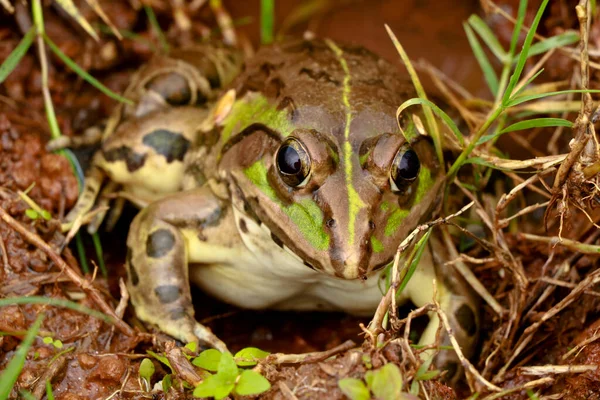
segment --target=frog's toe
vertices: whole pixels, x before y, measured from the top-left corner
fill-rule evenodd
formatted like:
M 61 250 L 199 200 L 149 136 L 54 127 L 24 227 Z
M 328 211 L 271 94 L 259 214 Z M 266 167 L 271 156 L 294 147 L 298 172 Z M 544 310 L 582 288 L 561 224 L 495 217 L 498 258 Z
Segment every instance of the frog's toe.
M 224 342 L 219 339 L 210 329 L 198 323 L 195 323 L 194 332 L 195 337 L 202 343 L 209 345 L 209 346 L 218 350 L 222 352 L 228 352 L 227 347 Z

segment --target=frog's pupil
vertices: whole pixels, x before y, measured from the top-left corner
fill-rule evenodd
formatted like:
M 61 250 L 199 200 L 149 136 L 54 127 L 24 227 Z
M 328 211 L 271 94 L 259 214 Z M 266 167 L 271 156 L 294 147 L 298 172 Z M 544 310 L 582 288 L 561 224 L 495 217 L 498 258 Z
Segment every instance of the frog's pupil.
M 287 145 L 282 147 L 278 154 L 277 160 L 279 168 L 281 172 L 286 174 L 293 175 L 298 174 L 301 170 L 301 165 L 302 167 L 300 156 L 296 150 L 292 147 Z
M 411 180 L 416 178 L 420 168 L 420 162 L 418 157 L 414 150 L 408 149 L 402 156 L 399 165 L 398 172 L 400 177 L 407 180 Z

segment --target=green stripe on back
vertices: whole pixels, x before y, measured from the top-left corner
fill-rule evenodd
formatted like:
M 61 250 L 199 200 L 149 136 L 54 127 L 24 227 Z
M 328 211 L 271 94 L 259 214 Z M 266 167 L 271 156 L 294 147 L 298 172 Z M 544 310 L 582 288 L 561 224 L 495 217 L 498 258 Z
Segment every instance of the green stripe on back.
M 349 244 L 352 245 L 355 240 L 355 225 L 358 214 L 365 205 L 353 185 L 352 178 L 352 148 L 349 141 L 350 127 L 352 119 L 352 113 L 349 99 L 351 90 L 350 81 L 350 73 L 347 62 L 343 56 L 343 51 L 332 40 L 325 40 L 326 44 L 330 47 L 337 57 L 344 72 L 344 76 L 342 92 L 342 102 L 346 109 L 346 118 L 344 132 L 344 137 L 345 141 L 342 147 L 343 153 L 345 180 L 348 196 L 348 214 L 349 212 L 348 224 Z

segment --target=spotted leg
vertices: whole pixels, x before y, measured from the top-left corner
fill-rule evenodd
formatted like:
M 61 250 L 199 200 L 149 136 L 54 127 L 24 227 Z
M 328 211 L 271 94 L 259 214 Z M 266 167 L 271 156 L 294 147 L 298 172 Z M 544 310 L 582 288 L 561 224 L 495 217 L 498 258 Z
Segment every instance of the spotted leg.
M 452 266 L 443 265 L 448 258 L 443 256 L 443 245 L 432 235 L 429 245 L 429 249 L 423 253 L 419 266 L 420 273 L 413 276 L 406 287 L 405 296 L 409 297 L 418 308 L 433 301 L 434 291 L 432 281 L 436 279 L 437 300 L 441 308 L 447 316 L 454 335 L 458 342 L 465 357 L 470 358 L 476 349 L 479 329 L 478 300 Z M 441 350 L 434 361 L 437 367 L 447 371 L 446 377 L 448 381 L 456 381 L 461 375 L 461 363 L 454 350 Z M 418 343 L 424 345 L 434 343 L 440 323 L 437 313 L 431 313 L 429 322 Z M 450 345 L 449 337 L 442 327 L 442 346 Z
M 131 226 L 127 241 L 128 254 L 127 259 L 128 287 L 135 310 L 139 318 L 149 323 L 157 325 L 160 330 L 184 342 L 198 341 L 225 352 L 227 347 L 209 329 L 195 321 L 190 290 L 188 264 L 190 254 L 198 250 L 189 248 L 204 237 L 205 230 L 218 224 L 223 212 L 223 203 L 213 195 L 209 188 L 204 187 L 164 198 L 149 205 L 136 216 Z M 204 254 L 205 261 L 211 262 L 211 254 Z

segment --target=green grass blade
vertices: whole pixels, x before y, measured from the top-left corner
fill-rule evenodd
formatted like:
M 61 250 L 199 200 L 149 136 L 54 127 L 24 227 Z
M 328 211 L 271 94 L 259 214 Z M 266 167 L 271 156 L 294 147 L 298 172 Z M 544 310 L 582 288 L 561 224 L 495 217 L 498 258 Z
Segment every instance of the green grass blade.
M 76 248 L 81 269 L 84 274 L 90 273 L 90 269 L 85 249 L 81 232 L 78 232 L 75 237 Z
M 477 33 L 495 56 L 501 61 L 503 62 L 506 60 L 507 56 L 506 52 L 492 31 L 486 23 L 477 15 L 473 14 L 468 18 L 468 23 Z
M 487 84 L 492 93 L 492 94 L 496 95 L 498 88 L 498 79 L 494 70 L 484 51 L 470 26 L 466 22 L 463 25 L 470 45 L 474 55 L 479 65 L 482 70 Z
M 169 45 L 165 35 L 157 19 L 152 7 L 145 5 L 144 10 L 146 14 L 152 29 L 156 35 L 158 39 L 162 49 L 165 53 L 169 53 Z
M 566 94 L 573 93 L 600 93 L 600 90 L 588 89 L 571 89 L 569 90 L 557 91 L 545 93 L 540 93 L 529 95 L 524 96 L 516 97 L 512 99 L 508 102 L 507 107 L 512 107 L 529 101 L 547 97 Z
M 386 30 L 401 58 L 407 70 L 419 98 L 427 100 L 427 96 L 418 76 L 406 52 L 388 25 L 385 25 Z M 426 107 L 423 109 L 429 133 L 434 143 L 437 157 L 441 166 L 444 166 L 442 138 L 432 112 L 430 108 Z
M 131 100 L 127 99 L 112 91 L 105 86 L 78 65 L 59 49 L 57 45 L 46 35 L 44 35 L 44 41 L 50 48 L 68 67 L 93 86 L 111 98 L 124 103 L 131 105 L 134 103 Z
M 524 85 L 517 91 L 515 93 L 515 97 L 522 93 L 537 77 L 545 70 L 542 68 L 530 78 L 526 81 Z
M 504 95 L 509 78 L 512 66 L 512 62 L 511 61 L 515 53 L 516 46 L 520 35 L 520 31 L 524 20 L 527 9 L 527 0 L 520 0 L 516 21 L 508 51 L 500 76 L 498 93 L 495 98 L 495 104 L 497 105 L 501 104 L 502 99 Z
M 421 98 L 414 98 L 406 101 L 399 107 L 396 113 L 397 117 L 406 109 L 411 106 L 416 105 L 424 105 L 426 109 L 428 108 L 432 110 L 445 124 L 454 134 L 459 142 L 461 146 L 464 146 L 464 138 L 462 134 L 450 116 L 429 100 Z
M 547 5 L 549 0 L 543 0 L 537 12 L 533 22 L 527 34 L 514 71 L 510 79 L 506 90 L 502 99 L 502 105 L 506 107 L 511 98 L 513 89 L 515 88 L 520 78 L 523 71 L 534 36 L 544 11 Z
M 416 244 L 414 249 L 415 253 L 411 263 L 406 274 L 403 279 L 400 283 L 398 288 L 395 295 L 401 294 L 410 280 L 417 268 L 420 261 L 422 255 L 426 247 L 427 243 L 432 231 L 432 228 L 429 228 L 421 238 Z
M 536 118 L 518 122 L 507 127 L 500 131 L 500 135 L 501 134 L 514 131 L 536 128 L 545 127 L 557 127 L 561 126 L 568 127 L 572 127 L 573 123 L 568 120 L 560 118 Z
M 0 66 L 0 83 L 4 82 L 4 81 L 17 66 L 22 58 L 27 52 L 31 45 L 36 35 L 36 29 L 33 25 L 26 34 L 21 40 L 17 46 L 9 55 L 6 59 Z
M 43 304 L 58 307 L 62 307 L 86 314 L 99 319 L 108 323 L 112 323 L 112 318 L 105 314 L 82 305 L 65 299 L 36 296 L 29 296 L 27 297 L 9 297 L 0 299 L 0 307 L 22 304 Z
M 477 143 L 478 146 L 483 144 L 489 141 L 497 138 L 501 136 L 506 133 L 521 130 L 544 127 L 557 127 L 561 126 L 568 127 L 572 127 L 573 123 L 565 119 L 559 118 L 536 118 L 518 122 L 507 127 L 503 129 L 498 133 L 482 136 Z
M 51 383 L 49 380 L 46 380 L 45 386 L 46 388 L 46 394 L 47 400 L 55 400 L 55 399 L 52 388 Z
M 268 44 L 273 42 L 274 20 L 274 0 L 261 0 L 261 44 Z
M 24 365 L 27 353 L 33 342 L 41 326 L 41 324 L 44 318 L 44 314 L 40 314 L 30 328 L 18 349 L 0 377 L 0 399 L 8 399 L 12 389 L 19 376 Z
M 508 56 L 512 59 L 516 51 L 516 48 L 526 14 L 528 1 L 526 0 L 520 0 L 519 5 L 516 21 L 512 34 L 511 41 L 509 48 Z
M 108 275 L 107 269 L 104 261 L 102 245 L 100 239 L 99 235 L 95 232 L 92 236 L 92 239 L 98 260 L 98 265 L 101 272 L 104 277 L 107 277 Z
M 569 31 L 543 40 L 532 45 L 530 48 L 528 56 L 529 57 L 536 55 L 542 54 L 552 49 L 558 48 L 570 45 L 579 42 L 579 36 L 577 32 Z M 513 62 L 518 60 L 514 59 Z

